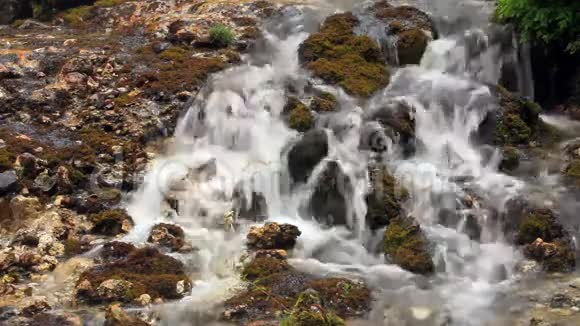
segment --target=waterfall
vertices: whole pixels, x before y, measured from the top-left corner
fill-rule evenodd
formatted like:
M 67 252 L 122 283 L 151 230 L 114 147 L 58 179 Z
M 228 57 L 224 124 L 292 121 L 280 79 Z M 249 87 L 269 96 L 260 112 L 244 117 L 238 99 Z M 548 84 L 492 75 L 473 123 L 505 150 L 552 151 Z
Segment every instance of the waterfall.
M 229 229 L 223 216 L 234 209 L 240 197 L 248 203 L 258 195 L 266 202 L 265 220 L 295 224 L 303 232 L 291 260 L 294 267 L 314 274 L 362 277 L 376 293 L 376 304 L 370 318 L 379 324 L 384 318 L 383 312 L 396 304 L 416 309 L 423 307 L 449 317 L 456 325 L 481 325 L 493 317 L 492 306 L 496 295 L 509 285 L 514 263 L 518 257 L 516 249 L 507 244 L 493 223 L 488 223 L 492 216 L 483 208 L 467 208 L 457 225 L 441 225 L 438 218 L 445 209 L 455 209 L 457 203 L 472 190 L 484 194 L 499 208 L 523 187 L 522 181 L 498 172 L 498 152 L 487 158 L 472 141 L 472 136 L 488 113 L 498 108 L 496 98 L 488 86 L 497 83 L 500 77 L 499 45 L 493 44 L 485 30 L 475 27 L 445 36 L 430 43 L 420 65 L 401 67 L 395 71 L 388 86 L 366 102 L 358 102 L 336 87 L 313 83 L 313 87 L 334 93 L 341 104 L 341 111 L 317 119 L 317 127 L 325 130 L 329 140 L 328 156 L 315 168 L 306 184 L 293 185 L 288 175 L 287 150 L 302 136 L 287 127 L 283 115 L 286 94 L 297 85 L 300 90 L 309 83 L 310 74 L 299 65 L 297 48 L 307 38 L 312 19 L 308 10 L 288 10 L 282 20 L 265 24 L 265 40 L 260 50 L 246 56 L 243 64 L 213 75 L 180 121 L 169 153 L 153 163 L 140 190 L 134 196 L 128 209 L 137 225 L 127 239 L 138 243 L 146 240 L 149 229 L 156 222 L 168 220 L 182 225 L 197 251 L 193 257 L 182 257 L 195 266 L 197 279 L 191 295 L 180 302 L 159 307 L 168 324 L 191 318 L 192 311 L 201 311 L 227 297 L 230 289 L 238 284 L 235 266 L 243 252 L 245 234 L 252 222 L 239 220 Z M 411 192 L 408 210 L 419 222 L 435 246 L 435 262 L 438 273 L 432 279 L 422 280 L 394 265 L 385 264 L 383 255 L 375 249 L 382 233 L 369 231 L 365 219 L 366 211 L 365 196 L 369 189 L 368 163 L 378 161 L 387 165 Z M 383 155 L 360 149 L 361 139 L 370 127 L 364 121 L 365 115 L 387 107 L 393 103 L 402 103 L 412 108 L 418 149 L 414 155 L 403 155 L 393 139 L 388 139 L 389 150 Z M 346 202 L 347 225 L 328 226 L 319 223 L 303 209 L 320 175 L 329 162 L 338 162 L 350 185 Z M 479 239 L 470 239 L 468 216 L 474 216 L 482 231 Z M 372 33 L 379 42 L 385 36 L 368 24 L 360 33 Z M 167 202 L 168 197 L 180 203 L 174 211 Z M 507 278 L 498 278 L 498 270 L 505 271 Z

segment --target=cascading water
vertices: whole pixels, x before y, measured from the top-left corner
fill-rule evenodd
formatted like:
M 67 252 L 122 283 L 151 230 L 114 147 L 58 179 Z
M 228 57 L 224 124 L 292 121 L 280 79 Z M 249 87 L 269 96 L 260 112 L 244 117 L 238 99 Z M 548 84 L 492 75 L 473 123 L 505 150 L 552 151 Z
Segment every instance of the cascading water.
M 308 34 L 311 21 L 320 19 L 312 9 L 286 8 L 284 19 L 266 24 L 264 47 L 258 55 L 248 55 L 244 64 L 215 75 L 194 102 L 179 123 L 173 144 L 168 154 L 154 162 L 140 191 L 136 193 L 128 209 L 137 225 L 126 240 L 144 242 L 151 226 L 158 221 L 170 221 L 182 225 L 197 251 L 193 254 L 176 254 L 190 266 L 195 280 L 191 295 L 181 301 L 157 308 L 167 324 L 210 324 L 211 318 L 203 314 L 227 298 L 239 284 L 236 266 L 243 251 L 248 222 L 228 218 L 241 199 L 251 203 L 254 196 L 262 196 L 266 207 L 265 220 L 295 224 L 303 232 L 290 262 L 297 268 L 314 274 L 337 275 L 364 279 L 374 291 L 376 301 L 367 323 L 393 325 L 436 325 L 451 321 L 455 325 L 481 325 L 492 321 L 494 296 L 509 285 L 509 278 L 518 254 L 515 249 L 505 244 L 488 211 L 476 205 L 462 208 L 461 220 L 454 225 L 442 226 L 438 218 L 445 209 L 455 210 L 459 201 L 474 190 L 486 196 L 501 209 L 502 204 L 523 186 L 522 182 L 497 172 L 498 154 L 484 155 L 470 140 L 488 112 L 496 109 L 495 97 L 487 86 L 499 80 L 498 50 L 483 31 L 476 28 L 431 42 L 420 65 L 401 68 L 395 72 L 388 87 L 362 106 L 339 89 L 319 84 L 314 86 L 336 94 L 341 104 L 340 112 L 319 117 L 317 124 L 326 131 L 329 141 L 328 155 L 315 169 L 305 185 L 291 185 L 287 164 L 288 149 L 301 135 L 286 126 L 283 115 L 285 93 L 289 88 L 304 89 L 309 77 L 298 63 L 298 47 Z M 365 221 L 366 209 L 365 196 L 369 189 L 368 164 L 372 161 L 385 162 L 411 192 L 408 210 L 421 224 L 435 248 L 436 276 L 431 279 L 419 278 L 395 265 L 385 264 L 383 255 L 373 250 L 382 232 L 370 233 Z M 365 116 L 395 103 L 412 108 L 417 142 L 415 155 L 408 156 L 399 148 L 395 139 L 387 139 L 388 150 L 381 155 L 360 148 L 371 125 L 365 123 Z M 328 227 L 317 222 L 305 213 L 304 206 L 310 197 L 317 180 L 329 162 L 337 162 L 350 184 L 346 199 L 346 226 Z M 475 218 L 480 233 L 475 241 L 469 237 L 469 218 Z M 488 43 L 474 53 L 469 41 Z

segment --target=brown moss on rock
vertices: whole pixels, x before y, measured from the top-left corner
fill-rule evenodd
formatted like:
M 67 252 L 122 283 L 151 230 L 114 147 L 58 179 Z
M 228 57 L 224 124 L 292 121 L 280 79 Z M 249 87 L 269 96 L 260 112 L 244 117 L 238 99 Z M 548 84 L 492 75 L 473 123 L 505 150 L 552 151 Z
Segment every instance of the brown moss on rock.
M 261 320 L 268 320 L 279 315 L 284 315 L 282 325 L 311 325 L 303 322 L 319 322 L 312 325 L 344 325 L 319 323 L 343 318 L 363 315 L 370 307 L 370 290 L 362 283 L 342 278 L 317 279 L 311 276 L 293 269 L 286 261 L 284 255 L 280 256 L 278 251 L 269 251 L 257 252 L 253 261 L 245 269 L 259 270 L 259 273 L 251 273 L 254 277 L 246 279 L 251 281 L 246 291 L 241 292 L 225 302 L 226 311 L 223 316 L 225 320 L 247 322 Z M 305 300 L 304 294 L 315 295 L 318 311 L 324 311 L 322 315 L 310 315 L 310 305 Z
M 318 77 L 330 83 L 336 84 L 344 88 L 346 92 L 354 96 L 367 97 L 388 84 L 388 70 L 381 56 L 378 44 L 368 36 L 359 36 L 354 33 L 354 29 L 359 23 L 358 19 L 351 13 L 344 13 L 328 17 L 321 28 L 320 32 L 312 34 L 300 47 L 299 52 L 301 61 Z
M 376 229 L 388 225 L 391 220 L 401 216 L 403 212 L 402 204 L 408 199 L 409 195 L 407 189 L 400 184 L 383 164 L 369 166 L 369 172 L 370 182 L 372 187 L 371 191 L 365 198 L 367 205 L 367 212 L 366 219 L 372 229 Z
M 274 274 L 290 270 L 291 268 L 289 264 L 285 260 L 272 257 L 257 257 L 250 262 L 244 266 L 242 273 L 243 277 L 248 280 L 251 281 L 266 277 Z
M 112 241 L 104 244 L 102 250 L 101 248 L 100 256 L 105 262 L 109 262 L 126 258 L 129 254 L 133 253 L 136 249 L 136 247 L 129 243 L 117 241 Z
M 382 6 L 375 6 L 375 16 L 380 19 L 384 20 L 386 22 L 391 23 L 395 22 L 405 27 L 410 26 L 424 30 L 435 34 L 435 29 L 432 21 L 428 14 L 414 7 L 405 5 L 396 7 L 388 5 L 384 5 Z
M 398 60 L 400 65 L 419 64 L 424 53 L 426 49 L 429 39 L 425 33 L 421 29 L 413 28 L 398 33 L 398 39 L 397 46 Z
M 113 209 L 107 210 L 97 214 L 90 214 L 89 219 L 94 225 L 90 232 L 100 234 L 111 236 L 115 236 L 121 233 L 126 233 L 132 228 L 133 224 L 132 218 L 127 214 L 125 210 L 121 209 Z
M 434 264 L 429 252 L 429 245 L 419 225 L 411 218 L 399 217 L 390 221 L 390 223 L 385 232 L 384 243 L 384 250 L 385 254 L 392 262 L 413 273 L 426 274 L 434 273 Z
M 312 109 L 317 112 L 321 113 L 328 112 L 332 112 L 337 110 L 338 103 L 336 98 L 333 94 L 326 92 L 322 92 L 322 93 L 314 97 L 311 104 Z
M 122 300 L 126 302 L 132 301 L 143 294 L 149 294 L 152 298 L 173 299 L 180 299 L 191 286 L 191 281 L 185 273 L 183 263 L 171 257 L 161 254 L 156 248 L 143 248 L 131 252 L 126 258 L 101 265 L 96 266 L 82 273 L 77 284 L 77 297 L 86 301 L 95 303 L 109 300 L 99 295 L 96 289 L 106 280 L 120 280 L 132 283 L 131 287 L 124 295 Z M 184 291 L 180 291 L 177 286 L 178 282 L 183 282 Z
M 302 132 L 309 130 L 314 127 L 314 117 L 311 111 L 306 105 L 296 98 L 290 97 L 287 102 L 284 108 L 284 112 L 288 112 L 288 121 L 289 127 L 295 130 Z
M 157 55 L 151 46 L 148 46 L 139 50 L 136 60 L 146 65 L 150 68 L 147 72 L 136 76 L 135 86 L 144 89 L 146 94 L 153 95 L 157 95 L 163 93 L 170 95 L 176 94 L 184 90 L 191 91 L 197 87 L 206 79 L 209 74 L 216 72 L 225 68 L 227 64 L 220 56 L 205 58 L 192 57 L 189 48 L 173 46 Z

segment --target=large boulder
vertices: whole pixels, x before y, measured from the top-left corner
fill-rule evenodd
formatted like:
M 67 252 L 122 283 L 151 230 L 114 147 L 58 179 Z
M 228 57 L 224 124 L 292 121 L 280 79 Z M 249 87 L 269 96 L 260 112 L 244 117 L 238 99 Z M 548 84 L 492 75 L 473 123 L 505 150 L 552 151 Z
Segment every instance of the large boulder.
M 436 37 L 436 31 L 433 23 L 429 15 L 414 7 L 405 5 L 397 7 L 388 5 L 378 6 L 374 7 L 376 17 L 388 25 L 386 29 L 387 35 L 394 35 L 397 40 L 397 59 L 399 65 L 415 64 L 419 64 L 429 41 Z
M 481 124 L 478 130 L 477 137 L 482 143 L 504 146 L 527 146 L 534 142 L 540 144 L 551 144 L 559 139 L 559 134 L 541 120 L 539 116 L 542 110 L 539 105 L 527 99 L 511 93 L 499 85 L 493 91 L 498 98 L 497 109 L 489 113 Z
M 414 273 L 423 274 L 430 274 L 434 272 L 435 268 L 430 252 L 430 246 L 419 224 L 412 217 L 399 217 L 390 221 L 390 223 L 385 232 L 384 241 L 384 253 L 387 258 L 404 269 Z
M 290 176 L 294 182 L 306 182 L 310 176 L 313 170 L 322 160 L 328 153 L 328 141 L 326 132 L 322 130 L 311 130 L 303 135 L 302 139 L 295 144 L 288 153 L 288 164 Z
M 96 266 L 82 273 L 77 283 L 77 298 L 92 303 L 109 302 L 114 301 L 131 302 L 146 293 L 155 299 L 181 299 L 191 287 L 191 281 L 185 272 L 183 263 L 176 259 L 160 253 L 156 248 L 144 248 L 131 251 L 125 258 Z M 121 279 L 122 283 L 116 282 Z
M 309 213 L 313 216 L 320 222 L 329 225 L 346 225 L 348 222 L 349 209 L 348 200 L 353 196 L 353 187 L 349 178 L 342 170 L 338 162 L 334 161 L 329 161 L 318 179 L 313 193 L 310 199 L 308 207 Z
M 355 28 L 361 23 L 351 12 L 333 15 L 327 18 L 321 27 L 320 32 L 311 34 L 309 38 L 302 43 L 299 49 L 299 56 L 302 63 L 318 77 L 329 83 L 340 85 L 348 93 L 354 96 L 368 97 L 388 84 L 388 69 L 385 63 L 378 44 L 368 36 L 355 34 Z
M 370 309 L 370 291 L 364 283 L 342 278 L 316 279 L 311 275 L 298 271 L 288 264 L 285 256 L 278 251 L 258 251 L 255 258 L 244 266 L 242 275 L 245 279 L 251 281 L 246 289 L 226 301 L 225 306 L 224 319 L 228 321 L 237 322 L 246 324 L 253 321 L 271 321 L 277 314 L 284 313 L 284 323 L 295 322 L 290 325 L 344 325 L 344 323 L 319 323 L 325 320 L 331 320 L 325 317 L 333 317 L 332 321 L 339 321 L 343 318 L 361 316 Z M 305 293 L 314 294 L 317 299 L 317 307 L 303 307 Z M 296 323 L 297 316 L 308 317 L 307 319 L 299 319 L 303 321 L 312 321 L 312 324 Z M 323 314 L 317 314 L 314 310 L 323 311 Z M 287 310 L 293 307 L 297 308 L 292 311 Z

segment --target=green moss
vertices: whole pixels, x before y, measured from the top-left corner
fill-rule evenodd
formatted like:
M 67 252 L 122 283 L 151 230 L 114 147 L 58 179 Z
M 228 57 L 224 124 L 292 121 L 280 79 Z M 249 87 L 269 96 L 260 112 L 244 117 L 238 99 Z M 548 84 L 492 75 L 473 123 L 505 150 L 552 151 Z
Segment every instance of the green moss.
M 68 23 L 74 26 L 79 26 L 86 22 L 87 18 L 89 17 L 92 12 L 94 8 L 93 6 L 82 6 L 78 7 L 69 9 L 63 13 L 63 19 Z
M 214 46 L 223 48 L 224 47 L 228 47 L 234 43 L 235 37 L 234 32 L 228 27 L 222 24 L 217 24 L 210 27 L 209 32 L 210 41 Z
M 99 0 L 95 2 L 94 6 L 99 7 L 111 7 L 116 6 L 123 3 L 128 2 L 133 0 Z
M 131 104 L 135 101 L 135 97 L 130 95 L 129 93 L 125 93 L 127 94 L 123 94 L 114 99 L 115 106 L 118 107 L 124 107 Z
M 96 266 L 82 273 L 79 278 L 78 285 L 86 280 L 90 282 L 92 289 L 79 291 L 77 294 L 80 298 L 93 302 L 100 302 L 105 301 L 94 290 L 104 281 L 111 279 L 125 280 L 131 282 L 133 286 L 131 288 L 123 299 L 125 302 L 129 302 L 143 294 L 149 294 L 152 298 L 175 299 L 181 298 L 185 294 L 177 292 L 176 285 L 179 281 L 185 281 L 186 290 L 191 287 L 191 281 L 184 271 L 184 265 L 179 261 L 169 256 L 161 254 L 159 251 L 153 248 L 144 248 L 133 251 L 124 259 L 119 260 L 106 264 Z
M 496 127 L 494 133 L 494 140 L 497 145 L 529 145 L 530 142 L 535 141 L 543 145 L 551 145 L 558 141 L 560 137 L 559 133 L 552 128 L 543 123 L 539 117 L 542 108 L 537 104 L 524 98 L 509 92 L 499 85 L 496 89 L 500 99 L 499 103 L 500 111 Z
M 565 169 L 564 174 L 569 177 L 580 179 L 580 160 L 576 158 L 576 160 L 571 161 Z
M 0 148 L 0 173 L 4 172 L 4 171 L 12 169 L 14 163 L 16 158 L 14 154 L 10 152 L 9 152 L 7 148 Z
M 184 48 L 175 46 L 172 46 L 167 49 L 160 54 L 160 58 L 164 60 L 177 62 L 182 63 L 188 59 L 191 56 L 188 50 Z
M 324 23 L 319 33 L 312 34 L 300 47 L 300 57 L 302 62 L 318 77 L 330 83 L 337 84 L 344 88 L 347 93 L 357 96 L 368 97 L 378 90 L 386 86 L 388 82 L 388 70 L 381 57 L 379 48 L 375 41 L 366 36 L 359 36 L 354 33 L 354 28 L 358 23 L 358 19 L 351 13 L 332 15 Z
M 397 218 L 391 221 L 385 232 L 384 243 L 384 249 L 385 255 L 391 259 L 394 263 L 411 272 L 423 274 L 429 274 L 434 272 L 434 265 L 428 250 L 428 244 L 418 224 L 415 224 L 413 220 L 409 218 Z
M 338 103 L 336 98 L 332 93 L 324 92 L 319 95 L 313 98 L 311 106 L 314 111 L 319 112 L 331 112 L 337 110 Z
M 128 224 L 131 225 L 133 224 L 132 219 L 123 209 L 113 209 L 109 210 L 106 210 L 101 213 L 89 215 L 89 219 L 94 225 L 91 232 L 105 235 L 114 236 L 127 231 L 128 230 L 124 230 L 123 226 Z
M 550 210 L 537 210 L 530 212 L 519 226 L 518 232 L 516 240 L 518 244 L 523 245 L 531 243 L 539 238 L 547 242 L 550 242 L 556 239 L 564 236 L 564 231 L 561 225 L 557 221 L 555 216 Z
M 321 301 L 316 292 L 306 291 L 299 295 L 290 314 L 288 315 L 280 321 L 280 326 L 345 326 L 346 324 L 343 319 L 335 315 L 334 313 L 325 311 L 318 308 L 321 304 Z
M 502 160 L 500 164 L 499 168 L 504 171 L 508 171 L 515 170 L 519 165 L 520 156 L 518 151 L 516 147 L 507 146 L 502 149 Z
M 527 124 L 517 115 L 509 113 L 504 116 L 502 120 L 500 120 L 496 129 L 495 138 L 497 143 L 509 145 L 526 144 L 530 142 L 531 131 Z
M 367 309 L 371 300 L 370 291 L 363 283 L 359 283 L 343 278 L 329 278 L 311 281 L 304 288 L 315 290 L 321 299 L 325 304 L 325 308 L 342 317 L 354 316 L 359 314 Z
M 372 192 L 366 196 L 367 210 L 366 218 L 370 225 L 374 229 L 387 225 L 389 221 L 400 216 L 402 211 L 402 203 L 408 199 L 409 195 L 408 190 L 397 181 L 395 177 L 391 174 L 385 166 L 381 165 L 377 167 L 371 166 L 369 169 L 370 180 L 373 187 Z
M 276 273 L 290 270 L 290 265 L 284 260 L 271 257 L 257 257 L 249 263 L 245 265 L 241 275 L 246 279 L 251 281 L 266 277 Z
M 419 64 L 427 46 L 429 39 L 422 30 L 418 28 L 414 28 L 403 31 L 398 34 L 397 51 L 400 65 Z
M 68 239 L 63 242 L 63 243 L 65 250 L 65 255 L 68 257 L 76 256 L 76 255 L 80 254 L 86 250 L 83 250 L 81 241 L 77 239 Z
M 314 117 L 312 113 L 309 108 L 305 105 L 300 102 L 290 110 L 289 117 L 289 126 L 293 129 L 302 132 L 304 132 L 314 127 Z

